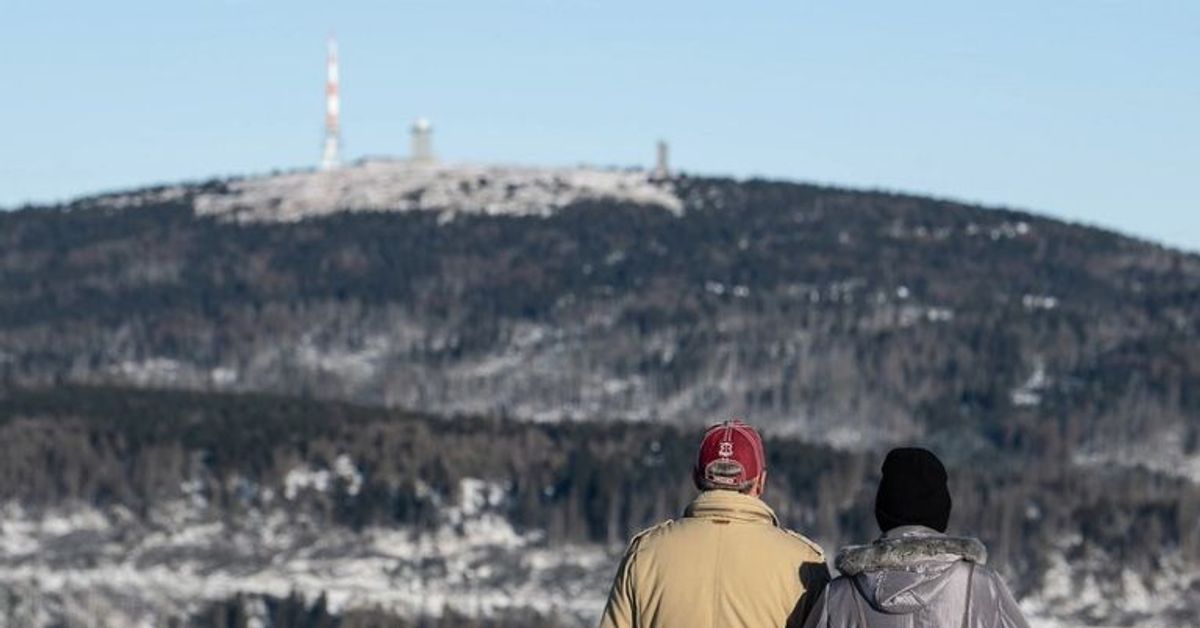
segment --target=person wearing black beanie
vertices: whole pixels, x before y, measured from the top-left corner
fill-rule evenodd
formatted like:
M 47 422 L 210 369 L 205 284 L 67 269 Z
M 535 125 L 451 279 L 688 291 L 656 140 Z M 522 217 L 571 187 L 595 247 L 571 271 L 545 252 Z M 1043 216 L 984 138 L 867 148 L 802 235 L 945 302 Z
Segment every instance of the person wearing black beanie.
M 875 500 L 875 517 L 883 536 L 871 544 L 845 547 L 835 561 L 842 575 L 829 584 L 804 624 L 804 628 L 952 628 L 960 626 L 975 628 L 1030 628 L 1008 588 L 997 573 L 986 566 L 987 550 L 976 538 L 946 535 L 952 507 L 946 468 L 934 453 L 924 448 L 895 448 L 886 455 Z
M 897 448 L 888 453 L 882 467 L 882 478 L 878 488 L 875 504 L 875 516 L 880 529 L 885 533 L 897 527 L 909 525 L 920 525 L 943 533 L 947 530 L 952 503 L 947 483 L 948 477 L 945 468 L 937 456 L 928 450 L 919 448 Z

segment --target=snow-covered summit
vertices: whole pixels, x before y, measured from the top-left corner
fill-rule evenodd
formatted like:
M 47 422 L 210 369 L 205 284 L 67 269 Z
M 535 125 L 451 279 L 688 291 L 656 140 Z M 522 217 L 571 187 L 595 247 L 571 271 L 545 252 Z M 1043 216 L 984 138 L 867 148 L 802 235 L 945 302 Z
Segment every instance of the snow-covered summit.
M 239 222 L 286 222 L 347 211 L 438 211 L 449 217 L 459 213 L 546 216 L 574 202 L 590 200 L 614 200 L 661 207 L 679 214 L 683 206 L 670 181 L 654 180 L 646 172 L 585 168 L 549 168 L 417 163 L 401 160 L 367 160 L 336 170 L 298 172 L 233 181 L 219 191 L 202 191 L 194 199 L 196 213 Z

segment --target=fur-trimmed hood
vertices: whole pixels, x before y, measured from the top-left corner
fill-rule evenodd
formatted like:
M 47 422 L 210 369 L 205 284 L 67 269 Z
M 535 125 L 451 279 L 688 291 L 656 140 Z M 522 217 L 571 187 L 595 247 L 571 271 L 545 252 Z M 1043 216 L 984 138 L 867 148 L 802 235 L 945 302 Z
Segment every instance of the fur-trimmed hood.
M 947 536 L 934 530 L 917 526 L 905 526 L 891 531 L 884 537 L 871 544 L 847 547 L 839 552 L 835 564 L 839 571 L 852 578 L 865 599 L 877 610 L 888 613 L 911 613 L 928 604 L 946 589 L 949 582 L 964 575 L 966 562 L 984 566 L 987 559 L 986 549 L 981 542 L 973 538 Z
M 937 535 L 911 534 L 886 537 L 868 545 L 849 546 L 842 549 L 836 559 L 836 566 L 841 573 L 852 576 L 867 572 L 894 569 L 910 569 L 921 563 L 965 560 L 982 565 L 987 562 L 987 551 L 983 543 L 974 538 Z

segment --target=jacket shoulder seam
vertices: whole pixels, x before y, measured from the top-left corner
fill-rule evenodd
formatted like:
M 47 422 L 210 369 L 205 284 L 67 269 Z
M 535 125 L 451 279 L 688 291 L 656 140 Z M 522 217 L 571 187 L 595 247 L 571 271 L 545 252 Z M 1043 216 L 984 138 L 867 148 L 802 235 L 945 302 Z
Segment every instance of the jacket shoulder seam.
M 806 547 L 823 560 L 825 559 L 825 553 L 820 545 L 803 535 L 791 529 L 781 527 L 777 529 L 786 535 L 802 542 Z
M 633 552 L 641 548 L 642 542 L 652 535 L 656 532 L 665 528 L 675 521 L 671 519 L 668 519 L 643 530 L 634 535 L 630 542 L 630 551 Z

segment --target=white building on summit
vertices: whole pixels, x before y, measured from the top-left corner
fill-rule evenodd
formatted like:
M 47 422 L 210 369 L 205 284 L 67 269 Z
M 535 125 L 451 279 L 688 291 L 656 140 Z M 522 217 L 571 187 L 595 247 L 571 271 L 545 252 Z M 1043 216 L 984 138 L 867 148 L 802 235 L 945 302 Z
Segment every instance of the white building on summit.
M 411 127 L 411 147 L 410 158 L 412 162 L 420 164 L 428 164 L 436 161 L 432 149 L 432 126 L 428 119 L 424 118 L 418 118 Z

